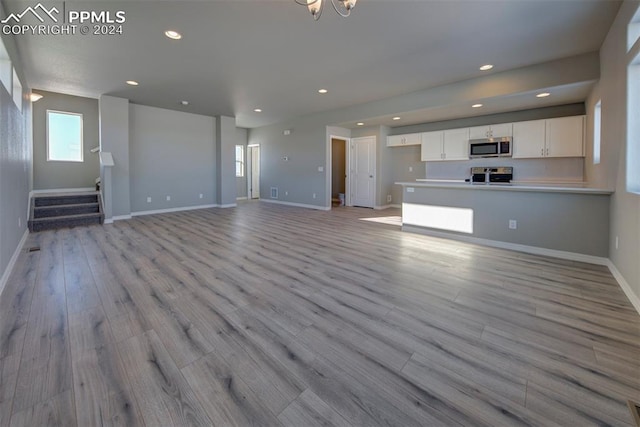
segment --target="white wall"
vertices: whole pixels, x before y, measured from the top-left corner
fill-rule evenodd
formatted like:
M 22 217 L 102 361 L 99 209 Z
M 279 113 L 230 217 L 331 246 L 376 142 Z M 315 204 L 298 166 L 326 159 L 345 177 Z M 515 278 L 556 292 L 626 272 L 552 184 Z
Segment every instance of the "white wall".
M 587 180 L 593 185 L 614 188 L 616 192 L 611 196 L 609 256 L 616 268 L 622 275 L 636 297 L 640 301 L 640 196 L 626 191 L 626 172 L 628 139 L 627 134 L 627 68 L 629 61 L 627 53 L 627 26 L 640 4 L 636 1 L 625 1 L 621 7 L 617 17 L 600 51 L 601 76 L 600 81 L 591 94 L 587 102 L 588 126 L 587 154 L 585 171 Z M 602 99 L 601 137 L 601 165 L 593 165 L 592 135 L 593 123 L 593 107 L 598 99 Z M 616 237 L 619 243 L 616 249 Z
M 130 151 L 131 211 L 135 212 L 214 204 L 216 199 L 215 148 L 215 119 L 211 117 L 145 106 L 130 104 Z M 147 197 L 151 197 L 151 203 L 147 203 Z M 171 200 L 167 202 L 166 197 L 170 196 Z M 201 193 L 203 198 L 198 198 Z

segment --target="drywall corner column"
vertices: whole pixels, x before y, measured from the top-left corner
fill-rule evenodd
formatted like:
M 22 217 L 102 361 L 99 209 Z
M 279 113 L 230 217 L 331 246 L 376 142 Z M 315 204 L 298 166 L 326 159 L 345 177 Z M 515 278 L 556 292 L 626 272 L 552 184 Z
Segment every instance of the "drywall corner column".
M 111 152 L 115 164 L 111 169 L 110 173 L 105 172 L 105 168 L 101 166 L 101 177 L 105 210 L 105 219 L 111 219 L 115 217 L 126 217 L 131 214 L 130 201 L 129 143 L 129 103 L 128 99 L 106 96 L 101 96 L 99 100 L 100 134 L 100 147 L 101 151 Z
M 231 207 L 236 205 L 236 187 L 235 164 L 235 145 L 237 140 L 236 133 L 236 125 L 234 117 L 216 116 L 216 154 L 217 204 L 221 207 Z

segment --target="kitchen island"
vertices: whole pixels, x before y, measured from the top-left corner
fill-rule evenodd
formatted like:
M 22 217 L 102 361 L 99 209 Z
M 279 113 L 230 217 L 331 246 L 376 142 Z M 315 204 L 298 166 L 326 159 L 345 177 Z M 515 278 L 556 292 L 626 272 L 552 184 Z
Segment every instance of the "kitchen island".
M 579 186 L 488 184 L 472 184 L 461 181 L 423 181 L 419 182 L 397 182 L 403 189 L 402 218 L 403 230 L 537 253 L 595 262 L 607 257 L 609 252 L 609 204 L 612 191 L 604 189 L 586 188 Z

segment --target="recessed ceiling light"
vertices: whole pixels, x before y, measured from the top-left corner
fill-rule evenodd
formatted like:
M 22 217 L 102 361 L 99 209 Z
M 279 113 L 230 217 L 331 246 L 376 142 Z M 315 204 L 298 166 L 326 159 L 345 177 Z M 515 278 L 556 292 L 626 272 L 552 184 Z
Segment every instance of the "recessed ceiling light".
M 359 122 L 355 124 L 358 126 L 364 126 L 364 123 L 363 122 Z
M 133 86 L 137 86 L 140 84 L 136 81 L 132 80 L 128 80 L 125 82 L 129 85 Z
M 541 98 L 547 97 L 550 96 L 550 93 L 546 92 L 542 92 L 544 93 L 540 93 L 536 95 L 536 97 Z
M 396 117 L 398 116 L 394 117 L 393 116 L 392 120 L 397 121 L 401 119 L 401 117 Z
M 255 111 L 254 112 L 258 113 L 262 112 L 262 109 L 258 108 L 257 108 L 253 110 Z
M 183 100 L 179 102 L 184 106 L 185 106 L 189 105 L 189 101 Z
M 472 108 L 479 108 L 483 106 L 483 104 L 479 103 L 475 104 L 474 105 L 473 103 Z
M 174 40 L 178 40 L 182 38 L 182 35 L 176 31 L 172 30 L 168 30 L 164 33 L 166 37 L 167 37 Z
M 493 67 L 493 65 L 491 64 L 485 64 L 487 65 L 483 65 L 480 67 L 478 68 L 482 71 L 487 71 L 492 69 Z
M 36 93 L 31 93 L 30 96 L 30 101 L 32 102 L 36 102 L 44 97 L 43 96 L 43 95 Z
M 325 94 L 329 91 L 326 89 L 320 89 L 319 88 L 318 93 L 323 94 Z

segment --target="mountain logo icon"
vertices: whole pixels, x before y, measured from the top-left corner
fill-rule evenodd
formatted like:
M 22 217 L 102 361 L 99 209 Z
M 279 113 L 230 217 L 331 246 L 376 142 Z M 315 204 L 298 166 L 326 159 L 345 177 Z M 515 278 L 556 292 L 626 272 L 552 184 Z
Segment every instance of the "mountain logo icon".
M 58 14 L 59 10 L 55 7 L 53 7 L 49 10 L 40 3 L 39 3 L 34 7 L 28 6 L 23 12 L 17 14 L 11 13 L 4 19 L 0 21 L 2 24 L 6 24 L 13 19 L 17 24 L 22 20 L 24 16 L 30 13 L 43 24 L 45 21 L 43 16 L 48 16 L 53 22 L 57 23 L 58 21 L 57 17 L 53 13 Z

